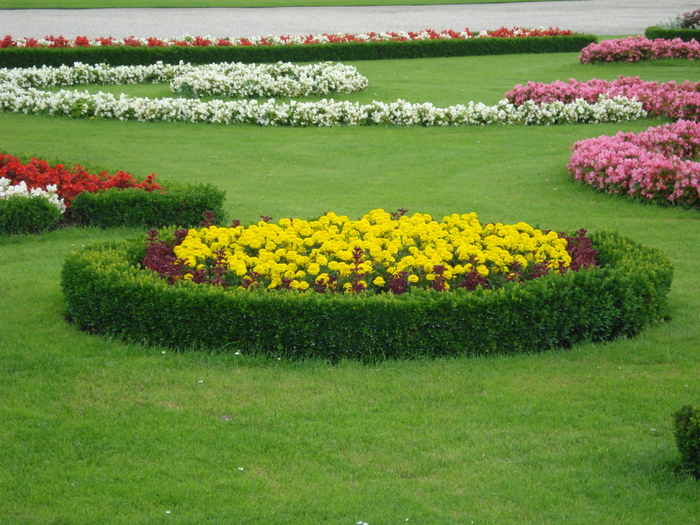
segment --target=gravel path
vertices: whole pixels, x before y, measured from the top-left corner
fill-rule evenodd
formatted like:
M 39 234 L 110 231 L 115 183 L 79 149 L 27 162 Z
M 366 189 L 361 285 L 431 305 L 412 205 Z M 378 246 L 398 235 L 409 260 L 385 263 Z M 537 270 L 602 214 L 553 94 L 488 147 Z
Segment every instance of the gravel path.
M 90 37 L 111 36 L 118 38 L 130 36 L 145 37 L 176 38 L 186 35 L 243 37 L 276 35 L 301 35 L 315 33 L 360 33 L 372 31 L 405 31 L 431 28 L 436 30 L 469 28 L 476 31 L 501 27 L 554 27 L 602 35 L 625 34 L 641 34 L 647 27 L 700 7 L 696 0 L 577 0 L 572 1 L 458 5 L 298 8 L 105 9 L 67 10 L 0 10 L 0 36 L 41 38 L 48 35 L 60 35 L 71 38 L 81 35 Z

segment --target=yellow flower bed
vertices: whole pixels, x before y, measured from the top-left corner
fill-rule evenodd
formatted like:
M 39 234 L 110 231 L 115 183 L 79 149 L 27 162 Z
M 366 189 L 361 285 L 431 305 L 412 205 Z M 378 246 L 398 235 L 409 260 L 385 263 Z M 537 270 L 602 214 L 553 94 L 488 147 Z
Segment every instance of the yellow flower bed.
M 400 215 L 377 209 L 356 220 L 330 212 L 314 221 L 283 219 L 276 223 L 262 221 L 248 227 L 223 227 L 213 226 L 190 230 L 180 244 L 174 247 L 174 255 L 189 268 L 184 274 L 185 279 L 196 279 L 197 272 L 212 272 L 220 276 L 219 284 L 242 287 L 261 286 L 272 289 L 360 292 L 364 290 L 404 292 L 411 286 L 448 290 L 454 287 L 474 288 L 478 285 L 488 286 L 499 280 L 520 280 L 535 268 L 539 276 L 550 271 L 565 271 L 571 263 L 566 240 L 554 232 L 544 232 L 522 222 L 512 225 L 497 223 L 481 224 L 475 213 L 446 216 L 440 223 L 427 214 Z

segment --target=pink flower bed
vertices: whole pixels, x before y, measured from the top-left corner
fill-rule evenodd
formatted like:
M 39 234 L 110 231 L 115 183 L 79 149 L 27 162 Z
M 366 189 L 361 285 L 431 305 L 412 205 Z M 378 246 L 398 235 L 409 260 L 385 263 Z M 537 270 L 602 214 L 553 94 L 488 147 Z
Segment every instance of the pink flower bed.
M 636 36 L 619 39 L 605 40 L 599 43 L 590 44 L 582 50 L 579 58 L 581 63 L 610 62 L 636 62 L 644 60 L 652 60 L 672 58 L 695 60 L 700 60 L 700 44 L 695 40 L 685 42 L 679 38 L 671 40 L 661 39 L 650 40 L 643 36 Z
M 691 160 L 700 156 L 700 123 L 681 120 L 672 124 L 649 128 L 645 131 L 637 134 L 620 132 L 614 136 L 602 136 L 577 142 L 571 148 L 573 152 L 567 166 L 569 173 L 577 180 L 581 180 L 601 190 L 617 194 L 626 194 L 652 202 L 687 205 L 695 207 L 700 206 L 700 163 Z
M 69 39 L 62 36 L 47 36 L 43 39 L 25 38 L 14 39 L 10 34 L 0 40 L 0 48 L 19 47 L 43 47 L 54 48 L 108 46 L 154 47 L 177 46 L 234 46 L 313 44 L 356 42 L 405 41 L 420 40 L 486 38 L 490 37 L 509 38 L 551 36 L 566 36 L 573 35 L 573 31 L 556 28 L 540 29 L 508 28 L 502 27 L 495 30 L 475 33 L 467 28 L 461 31 L 449 30 L 436 31 L 431 29 L 414 32 L 372 32 L 364 34 L 324 34 L 300 36 L 277 36 L 242 38 L 220 38 L 208 36 L 186 36 L 180 39 L 138 38 L 133 36 L 121 39 L 110 37 L 102 37 L 91 40 L 85 36 L 79 36 L 74 39 Z
M 700 82 L 694 83 L 687 81 L 679 84 L 673 81 L 664 83 L 649 81 L 643 81 L 638 77 L 621 77 L 613 81 L 594 79 L 584 82 L 571 79 L 567 82 L 557 81 L 550 84 L 529 81 L 525 86 L 519 84 L 505 94 L 505 98 L 517 106 L 529 100 L 538 103 L 558 101 L 570 103 L 577 99 L 583 99 L 591 103 L 597 101 L 602 94 L 610 97 L 621 96 L 640 101 L 650 117 L 663 117 L 673 119 L 683 119 L 698 120 L 700 116 Z

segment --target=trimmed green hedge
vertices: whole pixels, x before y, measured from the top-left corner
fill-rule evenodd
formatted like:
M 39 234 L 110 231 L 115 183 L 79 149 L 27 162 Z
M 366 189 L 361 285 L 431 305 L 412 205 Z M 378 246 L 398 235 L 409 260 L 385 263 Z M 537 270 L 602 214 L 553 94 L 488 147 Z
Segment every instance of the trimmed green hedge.
M 548 276 L 523 283 L 510 283 L 498 290 L 415 291 L 402 295 L 355 295 L 227 290 L 185 281 L 169 285 L 154 273 L 138 267 L 145 254 L 143 239 L 90 247 L 71 254 L 64 264 L 61 281 L 67 307 L 67 315 L 79 328 L 132 341 L 178 348 L 222 348 L 294 358 L 316 357 L 334 361 L 345 358 L 372 361 L 381 359 L 519 352 L 569 346 L 582 340 L 601 341 L 635 334 L 648 324 L 663 318 L 673 272 L 669 258 L 658 249 L 644 247 L 613 232 L 601 232 L 591 235 L 601 263 L 599 268 Z
M 157 190 L 150 192 L 135 188 L 102 190 L 96 193 L 82 192 L 75 197 L 71 204 L 71 220 L 77 224 L 111 228 L 124 226 L 158 228 L 174 225 L 185 226 L 195 226 L 201 222 L 203 212 L 212 211 L 218 223 L 224 223 L 226 219 L 223 209 L 226 192 L 208 184 L 186 185 L 169 183 L 163 185 L 165 192 Z
M 65 225 L 95 226 L 103 228 L 128 227 L 137 227 L 159 228 L 176 225 L 188 227 L 198 225 L 203 219 L 203 212 L 212 212 L 219 223 L 227 222 L 223 206 L 226 192 L 208 184 L 188 185 L 170 183 L 164 186 L 164 192 L 158 190 L 150 192 L 134 188 L 123 189 L 113 188 L 95 193 L 82 192 L 74 198 L 64 221 Z M 33 234 L 45 232 L 57 226 L 61 221 L 61 212 L 45 199 L 20 196 L 14 196 L 6 199 L 0 199 L 0 235 Z
M 592 35 L 575 35 L 569 36 L 510 38 L 477 38 L 462 40 L 428 40 L 424 41 L 318 44 L 264 46 L 140 47 L 118 46 L 61 48 L 7 48 L 0 50 L 0 67 L 19 67 L 72 65 L 75 61 L 89 64 L 106 63 L 112 65 L 127 65 L 150 64 L 160 61 L 172 64 L 182 61 L 194 64 L 226 62 L 256 63 L 338 61 L 441 57 L 530 53 L 578 52 L 598 39 Z
M 15 195 L 4 199 L 0 199 L 0 235 L 14 235 L 42 233 L 56 226 L 60 221 L 61 213 L 57 207 L 49 203 L 47 199 L 25 196 L 19 196 Z
M 694 39 L 700 42 L 700 30 L 692 29 L 667 29 L 653 26 L 647 28 L 645 31 L 646 38 L 651 39 L 669 39 L 681 38 L 682 40 L 687 42 Z
M 684 405 L 680 410 L 673 414 L 673 420 L 674 434 L 679 452 L 682 460 L 681 467 L 695 476 L 700 479 L 700 409 L 689 405 Z

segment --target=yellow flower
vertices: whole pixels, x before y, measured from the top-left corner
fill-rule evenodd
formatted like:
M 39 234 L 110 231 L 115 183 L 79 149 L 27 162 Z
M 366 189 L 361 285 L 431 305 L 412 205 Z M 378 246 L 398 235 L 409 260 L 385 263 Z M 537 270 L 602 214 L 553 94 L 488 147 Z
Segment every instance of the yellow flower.
M 569 266 L 572 261 L 566 249 L 566 240 L 551 231 L 545 234 L 523 222 L 512 225 L 490 223 L 482 226 L 474 213 L 448 215 L 440 222 L 425 214 L 404 215 L 395 221 L 385 210 L 377 209 L 354 221 L 330 212 L 314 221 L 283 219 L 277 224 L 262 221 L 247 227 L 224 228 L 215 226 L 190 230 L 181 244 L 173 252 L 192 269 L 209 267 L 215 257 L 214 252 L 222 251 L 229 270 L 238 277 L 244 277 L 250 270 L 260 274 L 260 282 L 271 288 L 279 287 L 282 277 L 296 281 L 293 287 L 304 288 L 306 275 L 316 277 L 316 282 L 328 283 L 328 271 L 352 278 L 358 271 L 376 286 L 385 286 L 387 277 L 406 271 L 410 283 L 421 282 L 419 275 L 426 275 L 428 280 L 435 280 L 434 266 L 445 266 L 441 276 L 446 286 L 458 276 L 476 270 L 480 275 L 501 274 L 508 275 L 516 262 L 522 267 L 538 262 L 554 269 Z M 353 254 L 356 247 L 362 249 L 362 258 L 357 269 Z

